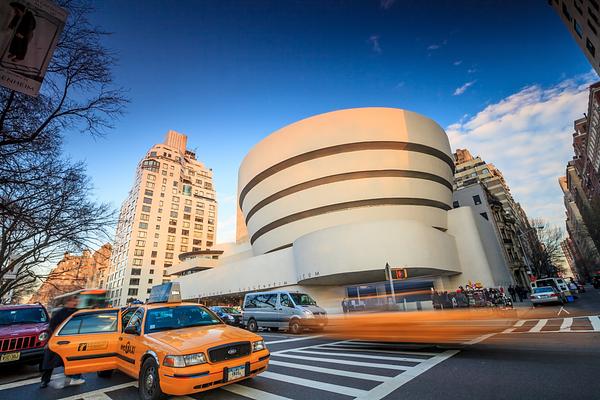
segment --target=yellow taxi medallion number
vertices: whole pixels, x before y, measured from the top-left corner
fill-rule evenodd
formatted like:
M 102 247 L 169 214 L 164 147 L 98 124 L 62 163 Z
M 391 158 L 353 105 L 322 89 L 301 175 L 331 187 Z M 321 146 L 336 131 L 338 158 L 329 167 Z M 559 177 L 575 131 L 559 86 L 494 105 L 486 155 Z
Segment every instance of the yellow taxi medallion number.
M 20 352 L 15 352 L 11 353 L 3 354 L 0 358 L 0 363 L 4 362 L 8 362 L 17 361 L 20 359 Z

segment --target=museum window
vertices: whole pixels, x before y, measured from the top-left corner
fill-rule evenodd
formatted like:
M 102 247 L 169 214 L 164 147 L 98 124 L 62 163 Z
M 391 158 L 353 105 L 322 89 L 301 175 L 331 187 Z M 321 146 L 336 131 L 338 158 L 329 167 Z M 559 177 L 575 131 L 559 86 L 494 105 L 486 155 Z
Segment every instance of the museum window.
M 480 196 L 479 195 L 476 195 L 472 196 L 475 206 L 476 205 L 480 205 L 482 203 L 481 200 Z

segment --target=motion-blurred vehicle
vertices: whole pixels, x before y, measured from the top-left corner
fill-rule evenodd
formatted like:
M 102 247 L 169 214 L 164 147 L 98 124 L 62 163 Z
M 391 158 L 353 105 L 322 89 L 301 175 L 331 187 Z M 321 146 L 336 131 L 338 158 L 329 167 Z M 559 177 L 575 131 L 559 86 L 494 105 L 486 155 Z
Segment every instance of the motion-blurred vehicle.
M 554 278 L 545 278 L 537 280 L 531 283 L 532 289 L 543 287 L 550 287 L 554 288 L 556 292 L 563 302 L 567 302 L 568 297 L 573 296 L 568 286 L 568 284 L 564 279 L 560 278 L 552 277 Z
M 48 324 L 49 318 L 45 308 L 39 304 L 27 304 L 25 305 L 16 305 L 0 306 L 0 365 L 4 365 L 10 363 L 22 363 L 35 364 L 41 362 L 44 351 L 44 347 L 50 335 L 48 329 Z
M 243 308 L 243 324 L 248 330 L 255 332 L 262 327 L 275 331 L 279 329 L 287 329 L 289 333 L 296 334 L 300 333 L 306 328 L 317 331 L 323 330 L 328 322 L 327 314 L 325 310 L 317 305 L 317 304 L 309 295 L 305 293 L 282 291 L 271 291 L 267 292 L 258 292 L 246 294 L 244 299 Z
M 542 287 L 537 287 L 532 289 L 532 294 L 530 295 L 530 299 L 534 307 L 535 307 L 541 304 L 556 303 L 563 304 L 564 302 L 562 297 L 553 287 L 549 286 L 544 286 Z
M 57 296 L 50 302 L 50 309 L 51 315 L 60 308 L 64 306 L 64 303 L 70 298 L 75 296 L 78 300 L 77 309 L 104 308 L 108 306 L 107 297 L 107 290 L 103 289 L 82 289 Z
M 62 358 L 66 375 L 95 372 L 101 377 L 110 377 L 116 369 L 138 380 L 138 398 L 145 400 L 161 400 L 165 394 L 181 396 L 204 391 L 256 376 L 266 370 L 270 355 L 261 336 L 225 324 L 210 310 L 202 305 L 182 302 L 178 284 L 171 282 L 153 287 L 147 304 L 120 309 L 114 308 L 79 310 L 59 326 L 49 342 L 50 349 Z
M 593 287 L 596 289 L 600 289 L 600 275 L 595 275 L 594 277 L 593 275 L 592 281 Z
M 209 307 L 212 311 L 216 313 L 226 324 L 234 326 L 242 326 L 242 315 L 241 311 L 234 307 L 224 306 L 213 306 Z

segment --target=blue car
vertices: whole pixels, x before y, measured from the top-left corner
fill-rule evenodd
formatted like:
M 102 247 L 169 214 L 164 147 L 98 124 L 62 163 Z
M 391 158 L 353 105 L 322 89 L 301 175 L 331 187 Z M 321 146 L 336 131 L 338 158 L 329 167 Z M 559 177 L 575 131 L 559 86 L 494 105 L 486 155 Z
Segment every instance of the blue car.
M 209 307 L 212 311 L 216 313 L 226 324 L 234 326 L 241 326 L 242 322 L 242 316 L 241 311 L 234 307 L 222 306 L 213 306 Z

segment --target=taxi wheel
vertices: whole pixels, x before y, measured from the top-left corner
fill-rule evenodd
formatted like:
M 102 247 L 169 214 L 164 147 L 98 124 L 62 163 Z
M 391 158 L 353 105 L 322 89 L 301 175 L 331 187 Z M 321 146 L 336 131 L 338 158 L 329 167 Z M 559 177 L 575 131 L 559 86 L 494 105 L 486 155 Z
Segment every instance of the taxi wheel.
M 159 380 L 158 365 L 153 358 L 149 358 L 144 361 L 141 370 L 138 385 L 140 398 L 143 400 L 158 400 L 164 398 L 164 395 L 161 390 Z
M 289 327 L 289 332 L 293 334 L 299 334 L 301 331 L 301 327 L 299 322 L 297 321 L 291 321 Z
M 257 320 L 252 319 L 248 322 L 247 326 L 248 330 L 252 332 L 257 332 L 258 330 L 258 325 L 256 321 Z

